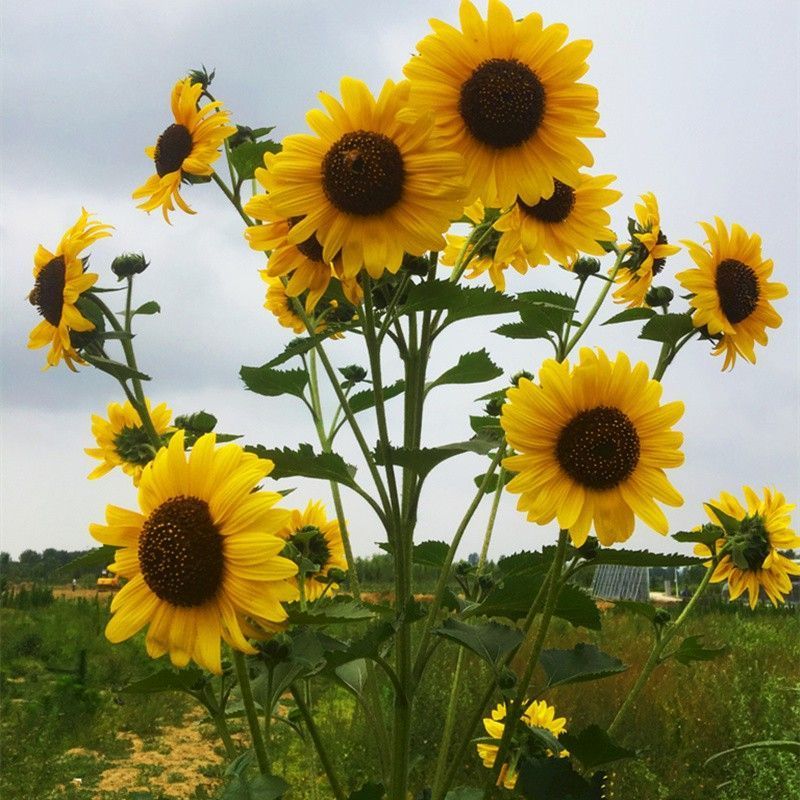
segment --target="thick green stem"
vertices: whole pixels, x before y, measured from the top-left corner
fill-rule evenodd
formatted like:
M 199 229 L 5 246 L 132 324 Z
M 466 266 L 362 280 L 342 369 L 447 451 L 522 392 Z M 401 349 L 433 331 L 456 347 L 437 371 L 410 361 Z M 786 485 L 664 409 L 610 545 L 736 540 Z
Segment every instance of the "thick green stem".
M 501 466 L 497 474 L 497 482 L 489 515 L 487 522 L 487 526 L 479 557 L 476 571 L 478 576 L 484 571 L 488 556 L 488 551 L 504 486 L 505 472 L 504 468 Z
M 242 218 L 246 225 L 253 226 L 254 222 L 244 211 L 240 201 L 215 171 L 211 176 L 211 177 L 223 192 Z
M 326 775 L 332 791 L 337 800 L 346 800 L 346 795 L 334 771 L 332 762 L 326 750 L 318 729 L 311 713 L 298 687 L 293 684 L 291 690 L 294 699 L 306 726 Z
M 693 338 L 699 329 L 694 329 L 674 346 L 670 348 L 667 342 L 663 347 L 656 367 L 653 374 L 653 380 L 660 381 L 662 378 L 667 368 L 673 361 L 678 352 L 682 349 L 685 344 Z
M 227 760 L 233 760 L 236 756 L 237 752 L 235 744 L 231 736 L 224 713 L 212 715 L 212 719 L 225 749 Z
M 246 716 L 257 761 L 261 774 L 266 775 L 270 774 L 269 762 L 256 707 L 253 697 L 245 655 L 238 650 L 232 649 L 233 659 Z

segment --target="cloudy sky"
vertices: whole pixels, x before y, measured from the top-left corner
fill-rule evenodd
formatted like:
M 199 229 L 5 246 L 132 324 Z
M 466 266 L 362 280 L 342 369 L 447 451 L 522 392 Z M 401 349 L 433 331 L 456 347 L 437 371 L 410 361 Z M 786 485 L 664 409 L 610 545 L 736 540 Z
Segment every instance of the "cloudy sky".
M 115 226 L 115 235 L 92 248 L 92 268 L 108 286 L 110 260 L 124 250 L 144 251 L 153 265 L 137 284 L 138 300 L 158 299 L 164 313 L 137 322 L 138 363 L 153 379 L 146 390 L 154 402 L 167 401 L 176 413 L 206 409 L 220 418 L 220 429 L 272 446 L 314 440 L 304 407 L 286 398 L 265 399 L 244 391 L 237 375 L 240 364 L 261 364 L 281 349 L 288 337 L 262 307 L 261 258 L 245 246 L 240 220 L 213 185 L 190 188 L 185 195 L 198 215 L 175 214 L 173 227 L 136 209 L 129 193 L 150 175 L 151 165 L 142 152 L 170 122 L 168 95 L 175 80 L 200 63 L 217 68 L 214 91 L 241 124 L 277 126 L 278 136 L 305 130 L 304 112 L 317 105 L 317 91 L 337 92 L 340 75 L 363 78 L 375 91 L 387 77 L 397 78 L 432 16 L 455 22 L 456 0 L 369 2 L 362 0 L 169 1 L 3 3 L 2 102 L 2 548 L 16 556 L 24 549 L 91 547 L 87 523 L 101 520 L 106 502 L 134 507 L 135 492 L 121 473 L 91 482 L 84 478 L 94 465 L 82 449 L 92 445 L 89 417 L 120 397 L 116 382 L 88 368 L 75 375 L 62 368 L 41 372 L 45 352 L 24 347 L 38 316 L 25 299 L 31 288 L 32 255 L 39 242 L 52 249 L 83 206 Z M 655 191 L 670 241 L 701 237 L 696 221 L 719 215 L 763 236 L 765 256 L 775 260 L 775 279 L 788 283 L 791 295 L 776 305 L 785 321 L 752 367 L 743 361 L 726 374 L 704 344 L 686 348 L 665 377 L 665 399 L 683 399 L 686 466 L 670 475 L 687 502 L 670 516 L 675 531 L 701 520 L 701 504 L 723 490 L 775 485 L 796 501 L 800 494 L 798 383 L 798 7 L 794 0 L 644 3 L 634 0 L 590 4 L 579 0 L 513 0 L 517 17 L 536 9 L 549 22 L 566 22 L 573 37 L 595 40 L 587 80 L 599 87 L 603 140 L 592 140 L 596 173 L 613 173 L 624 196 L 612 211 L 619 232 L 639 193 Z M 421 512 L 419 538 L 449 539 L 473 491 L 472 478 L 484 466 L 477 456 L 465 455 L 438 469 L 430 479 Z M 468 322 L 442 338 L 430 369 L 433 376 L 453 364 L 462 350 L 486 347 L 508 372 L 537 369 L 547 349 L 490 334 L 493 323 Z M 441 388 L 431 395 L 424 438 L 429 445 L 462 440 L 484 387 Z M 503 498 L 491 554 L 547 544 L 555 532 L 526 523 L 509 495 Z M 598 330 L 586 341 L 654 363 L 658 345 L 636 340 L 634 326 Z M 373 552 L 380 533 L 366 506 L 349 496 L 348 513 L 357 553 Z M 543 268 L 509 281 L 511 291 L 542 287 L 571 288 L 564 274 Z M 339 365 L 363 361 L 360 342 L 351 337 L 328 348 Z M 488 507 L 481 509 L 464 540 L 463 554 L 479 548 Z M 326 485 L 296 480 L 292 504 L 327 493 Z M 631 543 L 663 550 L 672 544 L 641 527 Z M 690 262 L 682 253 L 669 261 L 667 282 Z M 338 448 L 352 462 L 358 453 L 344 436 Z M 386 360 L 387 381 L 398 375 L 398 364 Z

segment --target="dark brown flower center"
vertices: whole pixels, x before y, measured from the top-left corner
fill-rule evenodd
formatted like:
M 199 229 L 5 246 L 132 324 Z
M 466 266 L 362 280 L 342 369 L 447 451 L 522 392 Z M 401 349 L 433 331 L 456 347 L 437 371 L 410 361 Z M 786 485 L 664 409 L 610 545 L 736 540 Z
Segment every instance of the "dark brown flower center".
M 184 159 L 191 154 L 193 144 L 191 134 L 185 126 L 178 124 L 171 124 L 159 137 L 156 144 L 154 158 L 157 173 L 159 177 L 180 170 Z
M 196 607 L 213 598 L 221 585 L 224 566 L 221 536 L 211 517 L 207 503 L 195 497 L 181 495 L 170 498 L 153 511 L 145 522 L 139 539 L 138 554 L 142 574 L 149 588 L 162 600 L 175 606 Z
M 760 294 L 758 279 L 752 268 L 735 259 L 727 259 L 718 264 L 715 284 L 721 308 L 730 323 L 735 324 L 741 322 L 753 313 L 757 305 Z
M 527 215 L 547 223 L 560 223 L 567 219 L 575 205 L 575 192 L 573 188 L 554 178 L 554 191 L 551 197 L 541 200 L 533 206 L 526 205 L 519 197 L 518 202 L 521 209 Z
M 404 185 L 405 173 L 402 155 L 396 144 L 385 135 L 367 131 L 356 131 L 344 134 L 327 152 L 322 163 L 322 187 L 329 201 L 341 211 L 361 216 L 371 216 L 380 214 L 395 205 L 401 198 Z
M 463 84 L 460 91 L 459 112 L 471 134 L 481 142 L 493 148 L 502 149 L 522 144 L 535 134 L 543 118 L 545 107 L 545 90 L 537 75 L 526 65 L 515 59 L 504 59 L 494 58 L 482 62 Z
M 311 261 L 319 262 L 323 262 L 323 248 L 313 233 L 312 236 L 300 243 L 295 245 L 298 250 Z M 303 216 L 297 216 L 289 219 L 288 222 L 290 229 L 304 218 Z
M 42 268 L 36 278 L 34 287 L 29 296 L 29 302 L 36 307 L 41 316 L 54 327 L 58 327 L 61 320 L 63 309 L 63 295 L 65 284 L 66 265 L 63 256 L 57 256 Z
M 632 474 L 638 463 L 640 454 L 640 441 L 636 429 L 626 414 L 613 407 L 602 406 L 578 413 L 561 431 L 556 446 L 556 456 L 563 470 L 578 483 L 588 488 L 599 490 L 612 489 Z
M 657 276 L 663 269 L 666 263 L 666 257 L 661 257 L 657 258 L 654 258 L 652 269 L 653 276 Z M 668 244 L 668 238 L 660 229 L 656 242 L 656 246 Z

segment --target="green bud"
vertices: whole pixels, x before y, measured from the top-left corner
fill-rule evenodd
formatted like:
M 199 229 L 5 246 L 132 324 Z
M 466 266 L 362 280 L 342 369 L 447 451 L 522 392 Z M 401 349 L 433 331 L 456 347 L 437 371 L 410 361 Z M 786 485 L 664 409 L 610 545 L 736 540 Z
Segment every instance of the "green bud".
M 502 407 L 504 401 L 499 398 L 492 398 L 485 404 L 484 410 L 487 415 L 495 417 L 500 417 Z
M 285 634 L 279 634 L 266 641 L 256 643 L 256 646 L 259 650 L 263 661 L 268 664 L 276 664 L 287 660 L 290 654 L 290 645 L 291 641 Z
M 232 134 L 227 140 L 231 150 L 247 142 L 252 142 L 256 141 L 253 129 L 248 126 L 236 124 L 236 133 Z
M 661 626 L 665 625 L 670 622 L 671 618 L 670 614 L 667 610 L 659 608 L 660 609 L 656 609 L 655 614 L 653 619 L 653 623 L 657 626 Z
M 521 379 L 524 378 L 529 380 L 534 381 L 535 376 L 531 373 L 525 370 L 521 370 L 513 375 L 511 378 L 511 382 L 513 386 L 518 387 Z
M 352 364 L 338 370 L 344 378 L 346 383 L 351 386 L 366 380 L 368 374 L 367 370 L 359 365 Z
M 464 576 L 470 574 L 472 570 L 472 566 L 466 561 L 460 561 L 455 567 L 455 571 L 456 575 Z
M 493 576 L 484 574 L 478 578 L 478 584 L 480 588 L 483 592 L 487 592 L 494 588 L 497 583 Z
M 503 667 L 500 671 L 497 678 L 498 687 L 502 690 L 509 691 L 515 687 L 517 682 L 517 676 L 512 670 L 507 667 Z
M 415 256 L 405 253 L 403 257 L 401 268 L 413 275 L 422 277 L 426 276 L 430 268 L 430 264 L 427 258 L 423 256 Z
M 645 297 L 645 301 L 650 308 L 661 307 L 667 307 L 674 297 L 674 293 L 669 287 L 663 286 L 652 286 L 648 291 Z
M 124 253 L 113 260 L 111 266 L 112 272 L 121 280 L 143 272 L 149 265 L 143 254 L 129 253 Z
M 582 256 L 574 264 L 571 271 L 582 278 L 586 278 L 592 275 L 599 273 L 601 268 L 601 264 L 600 260 L 596 258 Z
M 327 578 L 331 581 L 335 583 L 343 583 L 347 578 L 347 573 L 340 569 L 334 567 L 328 570 Z
M 600 544 L 597 538 L 591 536 L 586 539 L 583 545 L 577 548 L 576 549 L 579 555 L 586 560 L 593 560 L 597 555 L 600 549 Z
M 191 81 L 193 83 L 200 83 L 205 91 L 215 78 L 215 69 L 212 69 L 210 74 L 203 64 L 200 69 L 198 71 L 197 69 L 189 70 L 187 76 Z

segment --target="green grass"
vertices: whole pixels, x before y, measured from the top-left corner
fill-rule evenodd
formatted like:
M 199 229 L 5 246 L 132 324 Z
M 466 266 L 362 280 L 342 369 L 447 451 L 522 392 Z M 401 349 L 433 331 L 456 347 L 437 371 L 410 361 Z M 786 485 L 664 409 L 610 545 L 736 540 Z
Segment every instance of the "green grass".
M 671 662 L 659 668 L 620 731 L 621 743 L 640 752 L 641 758 L 621 763 L 614 769 L 614 797 L 629 800 L 773 800 L 800 795 L 800 770 L 795 757 L 775 752 L 749 752 L 703 767 L 703 762 L 715 752 L 757 739 L 800 739 L 800 617 L 796 612 L 732 608 L 701 611 L 687 626 L 687 633 L 703 634 L 710 646 L 730 642 L 731 652 L 719 660 L 686 667 Z M 91 798 L 99 776 L 112 760 L 125 758 L 131 746 L 117 734 L 126 730 L 143 737 L 145 749 L 161 751 L 170 744 L 157 736 L 162 726 L 179 724 L 192 704 L 186 696 L 124 695 L 118 689 L 164 664 L 147 659 L 140 638 L 112 647 L 103 636 L 108 601 L 66 601 L 30 609 L 0 609 L 2 702 L 0 795 L 6 800 Z M 565 623 L 554 623 L 548 647 L 571 647 L 576 641 L 591 641 L 632 666 L 628 672 L 605 680 L 552 690 L 544 695 L 575 732 L 591 722 L 607 726 L 632 683 L 649 647 L 649 626 L 644 620 L 612 611 L 604 615 L 602 632 L 576 631 Z M 314 681 L 312 693 L 313 712 L 343 783 L 351 790 L 376 777 L 373 745 L 362 714 L 346 691 L 329 682 Z M 413 732 L 412 784 L 418 791 L 431 774 L 452 683 L 455 648 L 440 646 L 419 688 Z M 273 723 L 272 768 L 292 785 L 291 800 L 323 800 L 331 796 L 312 749 L 286 725 Z M 459 709 L 459 720 L 465 720 L 485 686 L 486 674 L 483 665 L 470 657 Z M 477 786 L 487 775 L 470 747 L 457 783 Z M 178 763 L 162 772 L 167 784 L 179 785 Z M 203 775 L 221 777 L 220 766 L 209 763 L 200 769 Z M 186 797 L 205 800 L 214 795 L 198 787 Z M 83 788 L 73 789 L 68 783 L 75 776 L 83 777 Z M 128 795 L 114 792 L 102 800 L 118 800 Z M 388 709 L 391 695 L 384 686 L 384 702 Z

